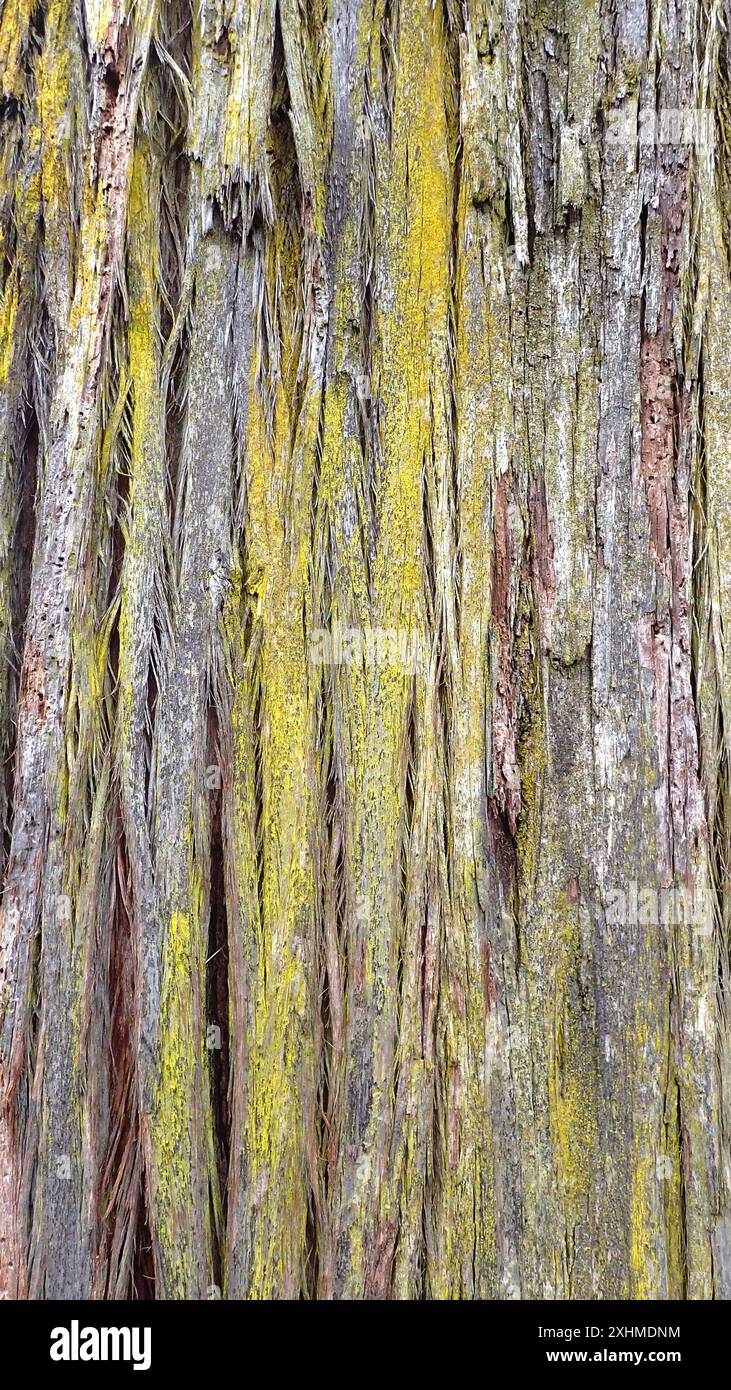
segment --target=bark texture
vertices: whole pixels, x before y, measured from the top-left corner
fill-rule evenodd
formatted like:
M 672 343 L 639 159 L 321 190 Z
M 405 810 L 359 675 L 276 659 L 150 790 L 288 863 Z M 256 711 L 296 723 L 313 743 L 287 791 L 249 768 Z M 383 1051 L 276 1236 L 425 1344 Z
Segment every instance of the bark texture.
M 729 945 L 731 683 L 731 10 L 724 0 L 73 0 L 0 0 L 0 810 L 4 885 L 0 926 L 0 1290 L 10 1298 L 727 1298 L 731 1296 Z

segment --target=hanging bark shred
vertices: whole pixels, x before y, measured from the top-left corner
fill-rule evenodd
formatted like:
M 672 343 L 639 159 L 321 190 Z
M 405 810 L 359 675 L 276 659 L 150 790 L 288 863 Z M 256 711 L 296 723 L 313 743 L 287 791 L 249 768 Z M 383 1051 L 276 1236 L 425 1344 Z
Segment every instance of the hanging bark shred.
M 533 0 L 169 0 L 22 0 L 0 6 L 0 854 L 0 1296 L 10 1298 L 730 1298 L 728 945 L 731 797 L 731 199 L 728 13 L 675 0 L 535 4 Z

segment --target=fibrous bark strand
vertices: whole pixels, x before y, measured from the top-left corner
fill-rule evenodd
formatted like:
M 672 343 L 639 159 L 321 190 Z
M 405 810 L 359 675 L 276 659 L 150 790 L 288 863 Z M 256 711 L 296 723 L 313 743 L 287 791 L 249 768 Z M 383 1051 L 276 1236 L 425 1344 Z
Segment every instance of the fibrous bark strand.
M 731 1294 L 728 1034 L 731 633 L 731 84 L 723 0 L 568 0 L 209 0 L 6 1 L 0 8 L 0 810 L 4 877 L 0 937 L 0 1292 L 9 1297 L 318 1298 L 697 1298 Z

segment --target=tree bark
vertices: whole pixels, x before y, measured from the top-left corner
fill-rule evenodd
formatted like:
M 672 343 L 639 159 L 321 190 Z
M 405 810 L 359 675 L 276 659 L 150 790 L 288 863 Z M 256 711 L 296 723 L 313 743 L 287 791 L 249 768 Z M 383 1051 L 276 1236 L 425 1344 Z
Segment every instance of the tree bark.
M 3 895 L 0 923 L 0 1292 L 14 1298 L 727 1298 L 731 1296 L 729 948 L 731 689 L 731 83 L 728 0 L 204 0 L 0 0 L 0 710 Z

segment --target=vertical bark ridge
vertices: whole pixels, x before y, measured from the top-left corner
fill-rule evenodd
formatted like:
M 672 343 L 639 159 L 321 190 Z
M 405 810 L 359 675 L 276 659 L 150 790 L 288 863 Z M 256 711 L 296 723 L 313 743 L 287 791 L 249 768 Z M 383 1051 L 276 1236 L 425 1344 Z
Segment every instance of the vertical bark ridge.
M 90 1285 L 89 1246 L 81 1225 L 82 1143 L 73 1059 L 78 1045 L 79 967 L 87 943 L 75 928 L 75 908 L 63 849 L 72 776 L 65 725 L 76 613 L 92 514 L 100 381 L 122 244 L 129 163 L 141 75 L 149 45 L 154 8 L 137 8 L 133 25 L 119 8 L 111 6 L 89 49 L 65 3 L 58 3 L 48 13 L 39 88 L 44 235 L 53 270 L 46 289 L 57 361 L 49 402 L 19 702 L 14 821 L 3 902 L 2 935 L 6 1005 L 4 1021 L 5 1080 L 20 1183 L 27 1183 L 38 1144 L 37 1200 L 28 1219 L 23 1266 L 14 1261 L 22 1286 L 50 1294 L 72 1282 L 84 1293 Z M 90 119 L 83 171 L 75 171 L 69 156 L 73 113 L 82 121 L 85 57 L 90 57 Z M 36 1056 L 27 1056 L 33 1008 L 40 1010 Z M 37 978 L 32 971 L 36 951 L 39 963 Z

